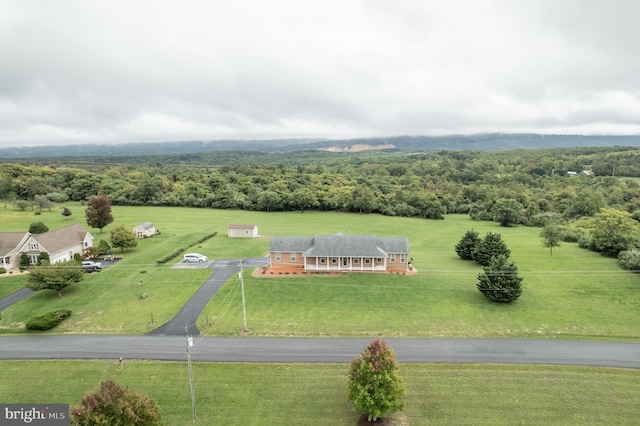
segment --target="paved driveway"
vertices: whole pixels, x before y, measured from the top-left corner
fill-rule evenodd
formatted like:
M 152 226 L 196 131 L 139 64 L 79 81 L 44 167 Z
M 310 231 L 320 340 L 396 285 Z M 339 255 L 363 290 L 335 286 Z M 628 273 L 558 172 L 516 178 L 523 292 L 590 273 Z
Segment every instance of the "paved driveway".
M 201 268 L 206 267 L 213 268 L 213 273 L 180 310 L 173 319 L 156 329 L 149 332 L 148 335 L 169 335 L 186 336 L 187 327 L 191 336 L 200 336 L 200 332 L 195 324 L 198 317 L 206 305 L 219 289 L 240 270 L 240 262 L 243 261 L 243 266 L 249 268 L 258 267 L 268 264 L 268 258 L 264 258 L 236 259 L 223 259 L 201 264 L 191 263 L 185 264 L 190 268 Z M 184 262 L 181 262 L 180 268 L 185 268 Z

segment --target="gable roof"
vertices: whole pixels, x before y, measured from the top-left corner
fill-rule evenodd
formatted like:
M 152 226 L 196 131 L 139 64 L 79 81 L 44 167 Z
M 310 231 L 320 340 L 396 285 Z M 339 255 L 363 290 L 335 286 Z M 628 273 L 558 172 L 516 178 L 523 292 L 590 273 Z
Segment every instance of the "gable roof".
M 304 257 L 334 257 L 338 256 L 347 257 L 386 257 L 392 253 L 409 253 L 409 246 L 407 237 L 399 238 L 379 238 L 375 236 L 357 236 L 336 234 L 338 235 L 318 235 L 314 237 L 271 237 L 269 252 L 302 252 Z
M 20 247 L 21 247 L 31 234 L 27 232 L 0 232 L 0 257 L 8 256 L 9 255 Z
M 51 254 L 74 245 L 81 243 L 89 233 L 82 225 L 77 223 L 71 225 L 41 234 L 35 234 L 30 236 Z
M 141 224 L 136 227 L 137 228 L 141 228 L 147 230 L 154 228 L 154 227 L 153 223 L 149 222 L 142 222 Z
M 228 227 L 228 229 L 252 229 L 256 228 L 256 225 L 254 224 L 230 224 Z

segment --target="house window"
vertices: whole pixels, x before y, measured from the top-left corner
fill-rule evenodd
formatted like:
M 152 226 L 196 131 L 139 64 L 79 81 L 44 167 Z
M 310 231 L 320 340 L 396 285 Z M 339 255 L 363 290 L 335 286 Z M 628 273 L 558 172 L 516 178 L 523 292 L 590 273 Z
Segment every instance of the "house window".
M 359 260 L 358 258 L 354 258 L 353 260 L 353 264 L 355 265 L 359 264 Z
M 400 254 L 400 263 L 405 263 L 406 259 L 405 258 L 405 254 Z
M 85 248 L 88 247 L 88 241 L 87 243 L 85 240 L 84 245 Z
M 33 265 L 37 264 L 38 260 L 38 256 L 36 255 L 29 255 L 29 262 L 32 266 Z
M 249 234 L 249 230 L 245 230 L 245 234 L 248 235 Z
M 320 263 L 323 264 L 327 263 L 326 262 L 326 258 L 325 257 L 321 257 L 320 259 Z
M 382 263 L 382 259 L 380 258 L 376 258 L 376 263 L 378 263 L 378 264 Z
M 30 244 L 30 250 L 37 250 L 38 248 L 38 244 L 33 242 L 31 243 Z
M 370 258 L 366 258 L 365 260 L 364 258 L 364 263 L 367 265 L 369 265 L 371 261 L 371 259 Z
M 296 261 L 296 253 L 291 253 L 291 261 L 294 262 Z
M 334 264 L 338 263 L 337 262 L 337 258 L 333 257 L 331 259 L 331 263 Z
M 390 263 L 395 263 L 396 258 L 395 255 L 396 254 L 391 254 L 390 257 Z
M 275 255 L 275 260 L 279 262 L 280 260 L 281 262 L 281 254 L 280 252 L 276 252 Z

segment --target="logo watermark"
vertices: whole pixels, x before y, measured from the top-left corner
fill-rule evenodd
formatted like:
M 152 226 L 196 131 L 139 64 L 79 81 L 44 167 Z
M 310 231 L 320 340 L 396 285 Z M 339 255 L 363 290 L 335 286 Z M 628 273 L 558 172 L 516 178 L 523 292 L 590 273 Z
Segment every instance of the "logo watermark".
M 48 426 L 69 426 L 69 404 L 0 404 L 0 425 L 25 425 Z

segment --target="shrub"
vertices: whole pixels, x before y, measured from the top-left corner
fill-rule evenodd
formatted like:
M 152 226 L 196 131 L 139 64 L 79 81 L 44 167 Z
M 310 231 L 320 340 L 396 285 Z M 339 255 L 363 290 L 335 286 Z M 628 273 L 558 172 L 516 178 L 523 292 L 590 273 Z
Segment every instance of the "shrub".
M 67 309 L 60 309 L 58 310 L 52 311 L 39 316 L 34 317 L 26 322 L 26 328 L 29 330 L 39 330 L 41 331 L 48 330 L 55 327 L 65 319 L 71 315 L 71 310 Z
M 618 258 L 618 264 L 625 269 L 635 271 L 640 271 L 640 250 L 636 249 L 630 249 L 632 250 L 623 251 L 619 253 Z
M 32 234 L 40 234 L 45 233 L 49 231 L 49 229 L 44 223 L 40 222 L 35 222 L 30 224 L 29 231 Z
M 0 267 L 0 274 L 3 274 L 7 272 L 6 268 L 2 267 Z
M 141 395 L 126 388 L 123 388 L 111 379 L 101 382 L 99 391 L 85 395 L 81 402 L 81 406 L 71 408 L 71 425 L 115 425 L 138 426 L 149 426 L 162 425 L 160 411 L 157 403 L 146 395 Z

